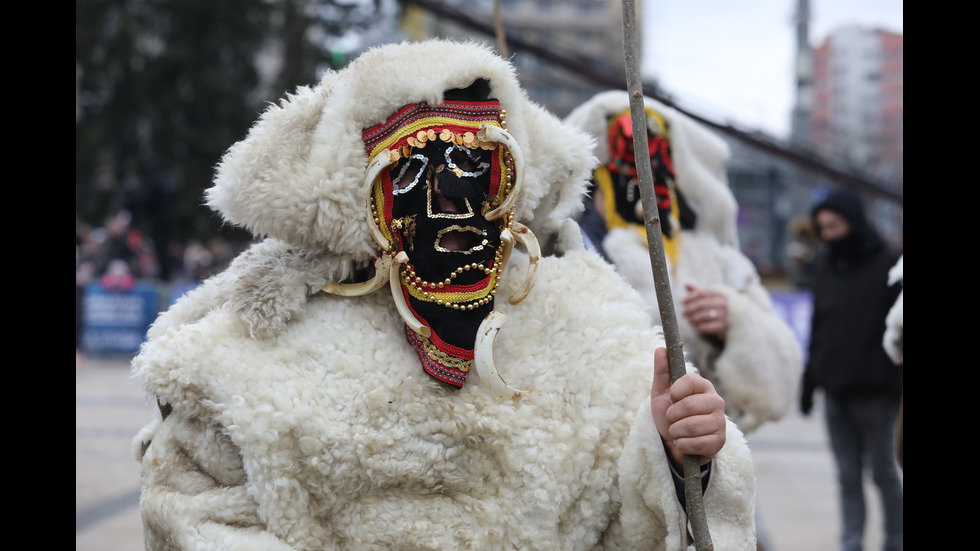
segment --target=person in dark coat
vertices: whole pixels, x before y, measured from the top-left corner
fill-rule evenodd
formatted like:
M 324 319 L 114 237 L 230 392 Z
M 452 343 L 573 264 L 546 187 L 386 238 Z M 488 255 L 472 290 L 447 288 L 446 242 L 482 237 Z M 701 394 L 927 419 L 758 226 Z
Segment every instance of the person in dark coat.
M 842 515 L 841 550 L 861 551 L 866 515 L 862 481 L 865 469 L 870 468 L 874 482 L 882 497 L 886 551 L 899 550 L 903 548 L 903 483 L 895 458 L 895 430 L 903 384 L 903 370 L 891 361 L 882 346 L 886 318 L 901 289 L 888 283 L 888 273 L 901 254 L 891 249 L 867 219 L 862 199 L 853 191 L 840 189 L 831 191 L 811 212 L 825 247 L 815 267 L 813 292 L 814 302 L 808 361 L 803 377 L 800 411 L 807 416 L 812 409 L 815 390 L 820 389 L 824 394 L 825 418 L 837 469 Z

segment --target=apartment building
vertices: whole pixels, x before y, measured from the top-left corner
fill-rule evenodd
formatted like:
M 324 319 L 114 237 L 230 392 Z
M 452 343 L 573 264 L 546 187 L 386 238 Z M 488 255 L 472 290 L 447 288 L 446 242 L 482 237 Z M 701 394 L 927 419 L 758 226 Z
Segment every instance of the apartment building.
M 815 150 L 829 158 L 842 159 L 887 182 L 901 186 L 903 169 L 903 36 L 886 30 L 847 26 L 835 31 L 813 50 L 813 99 L 811 115 L 810 141 Z

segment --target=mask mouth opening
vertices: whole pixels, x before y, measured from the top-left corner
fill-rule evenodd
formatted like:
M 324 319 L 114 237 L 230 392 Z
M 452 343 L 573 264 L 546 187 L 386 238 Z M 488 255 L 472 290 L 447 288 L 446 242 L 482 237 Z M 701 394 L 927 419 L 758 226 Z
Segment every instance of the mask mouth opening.
M 487 238 L 487 232 L 470 226 L 462 227 L 454 225 L 439 231 L 436 238 L 435 249 L 440 252 L 451 253 L 459 253 L 468 254 L 484 250 L 489 244 Z

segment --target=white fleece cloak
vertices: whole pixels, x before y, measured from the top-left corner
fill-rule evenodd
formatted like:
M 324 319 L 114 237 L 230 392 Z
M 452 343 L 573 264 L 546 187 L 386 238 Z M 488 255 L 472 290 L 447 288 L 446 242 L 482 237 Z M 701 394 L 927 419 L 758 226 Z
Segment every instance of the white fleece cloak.
M 712 382 L 726 401 L 726 412 L 747 435 L 766 422 L 780 420 L 794 403 L 803 365 L 801 348 L 791 328 L 774 310 L 770 296 L 751 261 L 739 250 L 735 220 L 737 204 L 727 184 L 725 165 L 730 154 L 727 144 L 684 114 L 651 98 L 645 98 L 645 105 L 662 115 L 668 123 L 677 187 L 697 214 L 696 227 L 680 232 L 677 265 L 666 259 L 671 277 L 671 295 L 686 356 Z M 616 269 L 641 295 L 646 309 L 658 326 L 661 322 L 649 250 L 643 235 L 634 228 L 616 228 L 607 233 L 602 245 Z M 726 296 L 728 309 L 728 329 L 723 346 L 701 336 L 682 315 L 682 302 L 687 293 L 686 284 L 718 290 Z M 606 131 L 608 117 L 629 108 L 629 98 L 625 91 L 606 91 L 598 94 L 569 114 L 565 121 L 586 131 L 596 139 L 596 154 L 601 164 L 609 161 Z
M 904 361 L 904 290 L 903 267 L 904 255 L 902 255 L 890 270 L 888 276 L 888 285 L 901 284 L 902 290 L 886 316 L 885 325 L 885 332 L 883 336 L 883 347 L 894 363 L 901 365 Z
M 270 110 L 222 162 L 210 202 L 234 222 L 279 233 L 256 243 L 227 269 L 188 294 L 157 319 L 133 365 L 133 374 L 160 405 L 163 418 L 151 422 L 133 439 L 134 454 L 142 466 L 141 510 L 147 550 L 197 550 L 471 549 L 478 550 L 694 549 L 684 542 L 685 521 L 661 439 L 651 417 L 649 400 L 654 349 L 664 343 L 641 306 L 640 297 L 603 260 L 583 247 L 576 225 L 564 223 L 591 168 L 587 139 L 522 97 L 509 65 L 484 46 L 432 41 L 381 47 Z M 361 210 L 340 217 L 336 210 L 363 203 L 365 155 L 349 144 L 346 156 L 314 158 L 317 112 L 355 133 L 417 97 L 394 86 L 375 115 L 353 119 L 350 104 L 331 109 L 329 87 L 341 87 L 350 100 L 363 99 L 374 75 L 398 69 L 439 89 L 468 84 L 454 73 L 487 77 L 508 113 L 508 125 L 528 159 L 529 189 L 520 209 L 552 253 L 539 258 L 535 289 L 517 306 L 508 302 L 530 266 L 528 256 L 518 249 L 505 272 L 496 304 L 508 317 L 493 345 L 496 367 L 510 386 L 534 391 L 520 400 L 500 399 L 474 371 L 461 389 L 450 388 L 424 373 L 387 288 L 358 298 L 320 293 L 325 281 L 350 275 L 370 240 Z M 749 451 L 740 430 L 729 420 L 726 445 L 714 460 L 703 502 L 715 549 L 754 550 L 754 475 Z M 439 60 L 442 79 L 424 75 Z M 288 149 L 306 140 L 306 153 Z M 326 211 L 301 217 L 307 207 Z

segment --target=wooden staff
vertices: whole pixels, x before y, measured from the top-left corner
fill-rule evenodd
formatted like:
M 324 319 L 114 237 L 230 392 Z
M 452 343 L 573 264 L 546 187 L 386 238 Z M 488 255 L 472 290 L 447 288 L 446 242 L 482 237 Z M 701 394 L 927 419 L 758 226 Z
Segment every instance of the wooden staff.
M 498 49 L 501 56 L 505 59 L 509 59 L 509 54 L 506 39 L 506 35 L 504 31 L 502 20 L 502 13 L 500 5 L 500 0 L 494 0 L 494 26 Z
M 637 173 L 644 214 L 646 233 L 660 315 L 664 333 L 672 382 L 686 373 L 682 342 L 679 333 L 670 285 L 669 273 L 666 262 L 660 219 L 653 183 L 652 170 L 650 162 L 641 162 L 641 158 L 648 150 L 648 133 L 641 78 L 638 63 L 638 42 L 636 32 L 636 12 L 633 0 L 622 0 L 626 70 Z M 713 550 L 704 510 L 699 456 L 684 455 L 684 468 L 686 507 L 691 525 L 697 551 L 709 551 Z

